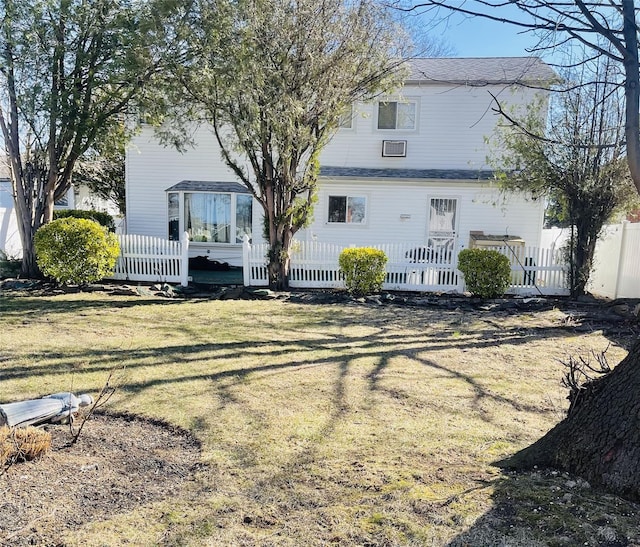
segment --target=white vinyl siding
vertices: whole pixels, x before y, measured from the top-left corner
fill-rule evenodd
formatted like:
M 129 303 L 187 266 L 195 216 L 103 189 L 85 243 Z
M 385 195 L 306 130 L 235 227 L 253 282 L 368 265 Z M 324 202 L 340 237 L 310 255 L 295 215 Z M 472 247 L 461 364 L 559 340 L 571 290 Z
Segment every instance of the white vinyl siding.
M 321 153 L 320 165 L 341 167 L 424 169 L 488 169 L 486 161 L 491 151 L 485 140 L 493 135 L 498 119 L 492 112 L 492 93 L 507 105 L 517 107 L 533 100 L 537 90 L 531 89 L 513 90 L 504 86 L 479 87 L 436 85 L 406 86 L 404 93 L 416 100 L 416 119 L 417 125 L 415 130 L 378 130 L 377 103 L 358 103 L 355 108 L 358 113 L 356 130 L 337 132 Z M 407 157 L 381 157 L 382 141 L 386 139 L 407 141 Z
M 488 183 L 457 180 L 411 180 L 399 177 L 369 179 L 320 178 L 318 199 L 312 225 L 297 234 L 296 238 L 359 245 L 412 241 L 426 245 L 429 202 L 432 198 L 457 199 L 458 225 L 458 242 L 468 246 L 469 230 L 481 230 L 488 234 L 505 234 L 523 237 L 527 245 L 537 245 L 542 227 L 543 204 L 517 196 L 506 197 Z M 416 101 L 415 129 L 378 130 L 378 102 L 354 105 L 357 121 L 351 130 L 338 130 L 321 154 L 320 164 L 326 166 L 377 169 L 455 169 L 471 171 L 486 168 L 485 160 L 489 152 L 484 138 L 491 136 L 498 120 L 491 112 L 491 92 L 507 104 L 517 106 L 532 101 L 536 90 L 489 85 L 480 89 L 465 85 L 424 84 L 406 86 L 397 102 Z M 210 130 L 203 127 L 192 133 L 197 146 L 182 153 L 162 145 L 154 138 L 152 128 L 144 127 L 129 146 L 126 162 L 127 198 L 127 233 L 167 237 L 170 220 L 175 217 L 168 205 L 167 189 L 182 181 L 237 181 L 237 177 L 221 161 L 219 148 Z M 366 197 L 365 223 L 329 222 L 329 196 Z M 190 246 L 192 256 L 211 250 L 210 258 L 241 265 L 241 244 L 233 243 L 201 243 Z M 381 157 L 382 140 L 407 140 L 407 157 Z M 252 214 L 253 241 L 262 242 L 262 208 L 255 201 Z
M 320 180 L 319 197 L 314 216 L 314 222 L 299 234 L 297 238 L 349 245 L 372 245 L 378 243 L 394 243 L 409 242 L 421 245 L 428 245 L 430 200 L 435 199 L 451 200 L 455 196 L 457 212 L 457 237 L 459 245 L 467 248 L 470 231 L 483 231 L 487 234 L 508 234 L 522 237 L 528 245 L 538 245 L 542 228 L 544 207 L 543 200 L 534 201 L 521 194 L 502 195 L 497 189 L 488 187 L 482 188 L 469 182 L 453 181 L 348 181 L 332 181 Z M 326 222 L 328 215 L 328 195 L 362 195 L 367 192 L 367 223 L 363 225 L 350 225 Z

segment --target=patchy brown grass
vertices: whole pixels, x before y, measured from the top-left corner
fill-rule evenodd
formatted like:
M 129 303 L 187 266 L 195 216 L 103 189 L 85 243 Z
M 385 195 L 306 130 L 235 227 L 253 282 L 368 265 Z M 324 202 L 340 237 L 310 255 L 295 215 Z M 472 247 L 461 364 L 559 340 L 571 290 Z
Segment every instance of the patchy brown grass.
M 37 297 L 14 293 L 0 296 L 2 340 L 0 359 L 3 402 L 39 396 L 56 391 L 97 392 L 113 366 L 123 366 L 110 408 L 166 421 L 191 432 L 202 443 L 201 464 L 187 486 L 174 495 L 168 485 L 163 500 L 156 497 L 70 527 L 63 536 L 50 539 L 68 545 L 217 545 L 611 545 L 639 544 L 638 506 L 596 491 L 574 478 L 544 470 L 515 475 L 504 474 L 491 464 L 532 442 L 561 419 L 568 403 L 560 382 L 567 355 L 602 350 L 611 342 L 600 327 L 586 328 L 579 308 L 571 305 L 528 311 L 361 304 L 305 304 L 281 301 L 174 301 L 81 294 Z M 613 364 L 627 353 L 618 338 L 607 353 Z

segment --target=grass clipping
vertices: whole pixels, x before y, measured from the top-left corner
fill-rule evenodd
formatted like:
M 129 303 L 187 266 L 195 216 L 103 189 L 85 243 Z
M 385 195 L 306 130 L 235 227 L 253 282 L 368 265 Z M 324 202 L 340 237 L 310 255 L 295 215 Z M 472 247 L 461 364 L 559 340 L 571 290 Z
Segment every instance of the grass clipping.
M 0 465 L 3 466 L 11 465 L 16 462 L 33 460 L 39 457 L 45 453 L 50 449 L 52 438 L 49 432 L 31 426 L 24 428 L 11 428 L 3 425 L 0 429 Z

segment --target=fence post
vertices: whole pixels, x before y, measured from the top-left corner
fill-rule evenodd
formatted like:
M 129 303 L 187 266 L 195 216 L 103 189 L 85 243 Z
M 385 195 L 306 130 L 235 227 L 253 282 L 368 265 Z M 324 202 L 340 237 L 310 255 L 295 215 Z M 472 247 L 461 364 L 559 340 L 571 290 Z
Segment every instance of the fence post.
M 181 270 L 180 275 L 181 279 L 180 284 L 184 287 L 188 286 L 189 268 L 189 237 L 188 232 L 185 231 L 182 235 L 181 242 Z
M 243 284 L 247 287 L 251 285 L 251 279 L 250 252 L 251 246 L 249 236 L 245 233 L 243 236 Z

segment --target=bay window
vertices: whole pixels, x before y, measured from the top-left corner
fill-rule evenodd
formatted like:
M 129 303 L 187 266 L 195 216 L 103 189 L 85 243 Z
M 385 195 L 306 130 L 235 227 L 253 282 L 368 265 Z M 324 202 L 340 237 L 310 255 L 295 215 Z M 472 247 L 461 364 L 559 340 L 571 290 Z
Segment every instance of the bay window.
M 180 233 L 187 232 L 191 242 L 196 243 L 225 244 L 241 244 L 245 234 L 252 237 L 252 212 L 253 198 L 241 185 L 234 183 L 197 183 L 185 181 L 167 190 L 168 224 L 169 240 L 180 240 Z

